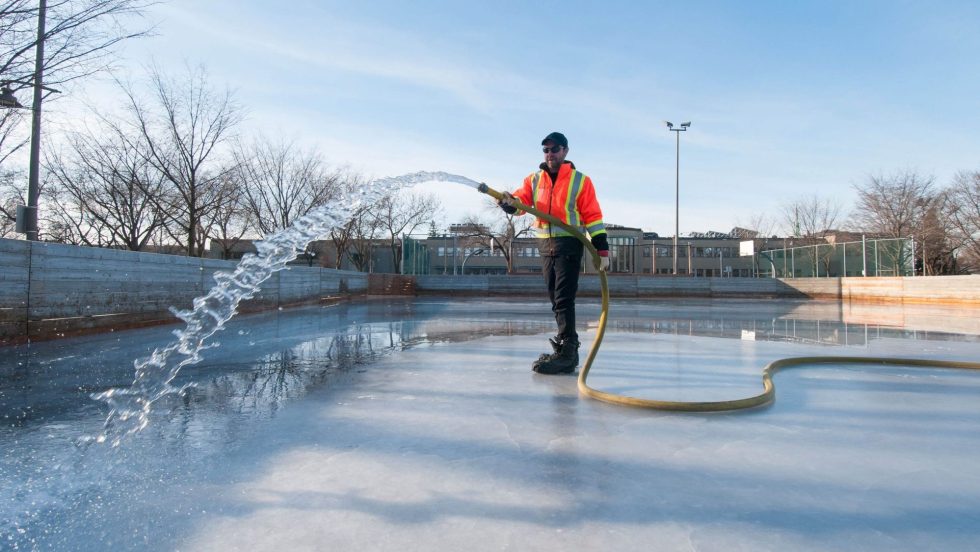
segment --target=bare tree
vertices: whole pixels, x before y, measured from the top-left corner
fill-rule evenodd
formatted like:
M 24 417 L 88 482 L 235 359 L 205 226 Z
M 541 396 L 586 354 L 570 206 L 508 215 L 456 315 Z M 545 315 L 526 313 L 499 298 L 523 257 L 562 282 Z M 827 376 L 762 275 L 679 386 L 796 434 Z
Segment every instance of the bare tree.
M 960 268 L 975 273 L 980 271 L 980 170 L 971 172 L 961 172 L 957 174 L 952 185 L 946 190 L 945 217 L 949 222 L 951 233 L 954 239 L 954 246 L 957 251 Z
M 831 231 L 835 229 L 841 213 L 841 206 L 838 200 L 830 198 L 823 198 L 813 195 L 787 203 L 782 206 L 782 221 L 785 233 L 795 237 L 823 238 Z
M 815 263 L 820 263 L 824 265 L 824 273 L 828 273 L 834 253 L 834 247 L 820 247 L 827 236 L 835 230 L 841 215 L 841 205 L 837 199 L 823 198 L 816 195 L 812 195 L 784 204 L 781 209 L 783 228 L 786 234 L 798 238 L 802 238 L 798 245 L 806 243 L 814 246 Z
M 27 143 L 29 136 L 19 131 L 18 125 L 25 116 L 18 110 L 0 108 L 0 237 L 6 237 L 13 234 L 16 221 L 16 206 L 26 204 L 25 200 L 27 185 L 27 176 L 23 175 L 21 170 L 9 168 L 8 159 Z
M 148 34 L 145 25 L 134 23 L 151 2 L 150 0 L 55 0 L 47 3 L 45 12 L 44 57 L 42 64 L 43 83 L 50 88 L 56 88 L 68 82 L 102 71 L 111 65 L 117 45 L 127 39 Z M 35 77 L 35 59 L 38 36 L 38 14 L 40 6 L 38 0 L 1 0 L 0 5 L 0 78 L 13 92 L 33 88 Z M 26 144 L 29 136 L 21 129 L 29 118 L 6 110 L 0 117 L 0 168 L 11 155 Z
M 920 175 L 911 169 L 890 175 L 871 175 L 864 185 L 855 186 L 858 196 L 855 212 L 855 225 L 864 231 L 878 233 L 888 237 L 901 238 L 912 236 L 917 230 L 924 215 L 934 198 L 932 189 L 934 178 Z
M 146 0 L 55 0 L 45 3 L 44 59 L 43 66 L 45 85 L 55 86 L 102 71 L 111 65 L 116 45 L 127 39 L 147 35 L 146 28 L 132 31 L 132 20 L 139 18 L 146 7 L 154 2 Z M 40 3 L 36 0 L 6 0 L 0 3 L 0 73 L 9 81 L 22 81 L 14 85 L 30 87 L 33 81 L 35 65 L 34 56 L 38 37 L 37 28 Z
M 155 69 L 149 72 L 153 98 L 149 104 L 140 99 L 132 86 L 121 85 L 127 97 L 134 133 L 144 144 L 148 161 L 163 175 L 171 190 L 181 201 L 166 213 L 169 218 L 168 233 L 184 246 L 189 256 L 201 256 L 207 234 L 207 223 L 212 222 L 211 215 L 225 202 L 227 174 L 234 166 L 221 166 L 219 147 L 227 140 L 244 115 L 230 91 L 216 93 L 209 84 L 205 70 L 200 67 L 196 69 L 187 68 L 187 76 L 179 79 L 167 77 Z
M 154 232 L 166 222 L 161 204 L 165 203 L 165 185 L 163 177 L 147 160 L 147 152 L 141 149 L 142 143 L 129 141 L 117 128 L 107 126 L 94 131 L 76 132 L 68 135 L 68 154 L 51 153 L 44 164 L 52 180 L 53 192 L 61 200 L 52 206 L 53 216 L 59 219 L 60 228 L 74 227 L 79 240 L 86 245 L 120 246 L 135 251 L 141 250 L 146 246 Z M 95 238 L 91 232 L 96 228 L 100 230 Z M 93 225 L 93 229 L 82 229 L 85 224 Z
M 4 167 L 8 167 L 8 159 L 27 144 L 29 140 L 29 134 L 23 128 L 27 125 L 22 125 L 23 121 L 26 117 L 23 111 L 12 109 L 0 109 L 0 171 Z
M 491 217 L 487 219 L 475 216 L 467 217 L 460 226 L 464 231 L 460 236 L 466 245 L 475 245 L 489 251 L 500 251 L 505 260 L 508 273 L 513 273 L 513 244 L 518 239 L 532 234 L 534 218 L 530 217 L 504 213 L 491 199 L 486 208 Z
M 16 185 L 16 181 L 23 178 L 22 173 L 12 170 L 6 170 L 0 169 L 0 238 L 5 238 L 13 235 L 16 219 L 16 205 L 24 205 L 24 200 L 23 195 Z
M 927 205 L 919 224 L 917 240 L 920 245 L 915 253 L 917 257 L 916 261 L 921 264 L 921 274 L 926 275 L 934 275 L 953 274 L 956 270 L 953 241 L 949 231 L 950 225 L 943 214 L 949 211 L 944 207 L 948 196 L 944 194 L 937 194 Z
M 26 171 L 20 168 L 5 169 L 0 167 L 0 231 L 0 237 L 13 236 L 16 223 L 16 215 L 17 207 L 27 204 L 28 186 L 28 175 Z M 38 188 L 40 196 L 47 196 L 47 184 L 45 180 L 40 180 Z M 44 227 L 51 222 L 50 214 L 45 213 L 44 224 L 39 219 L 39 225 Z M 49 237 L 45 233 L 45 240 Z
M 943 211 L 944 195 L 933 191 L 934 177 L 921 175 L 913 170 L 905 170 L 888 175 L 871 175 L 865 184 L 857 186 L 858 200 L 855 212 L 855 225 L 861 230 L 892 238 L 912 238 L 920 245 L 915 249 L 916 257 L 913 261 L 917 269 L 926 274 L 945 273 L 952 270 L 951 249 L 944 217 L 940 216 Z
M 82 201 L 72 197 L 65 197 L 58 202 L 55 209 L 51 211 L 47 224 L 49 240 L 72 245 L 83 245 L 97 247 L 102 247 L 111 245 L 109 232 L 104 221 L 93 217 Z
M 336 255 L 333 268 L 340 269 L 345 258 L 349 259 L 361 270 L 360 265 L 353 260 L 361 257 L 353 250 L 356 241 L 362 234 L 366 234 L 370 237 L 375 233 L 374 228 L 367 228 L 377 222 L 370 212 L 369 206 L 365 205 L 355 211 L 349 220 L 343 226 L 335 228 L 331 231 L 328 237 L 334 248 Z M 345 170 L 339 181 L 338 185 L 346 194 L 365 185 L 360 175 Z
M 313 150 L 299 151 L 294 143 L 274 143 L 263 136 L 248 145 L 239 144 L 235 152 L 236 164 L 235 178 L 241 184 L 248 208 L 260 231 L 265 234 L 291 226 L 295 220 L 336 196 L 337 188 L 342 177 L 339 171 L 329 172 L 319 154 Z
M 379 227 L 388 241 L 392 257 L 393 266 L 396 273 L 401 273 L 401 253 L 400 236 L 410 234 L 420 227 L 428 223 L 440 209 L 440 205 L 435 195 L 409 191 L 405 191 L 401 193 L 388 195 L 378 202 L 371 210 L 377 219 Z
M 359 272 L 371 272 L 371 266 L 374 241 L 379 234 L 381 227 L 381 220 L 371 208 L 373 206 L 367 206 L 359 210 L 357 214 L 349 220 L 342 231 L 347 235 L 346 239 L 347 247 L 345 248 L 346 256 Z M 338 250 L 338 264 L 342 256 Z
M 236 243 L 250 231 L 254 231 L 253 219 L 241 195 L 241 186 L 233 177 L 235 170 L 234 166 L 230 167 L 219 168 L 217 173 L 221 175 L 216 184 L 210 188 L 211 208 L 202 212 L 201 216 L 198 220 L 198 228 L 195 233 L 196 245 L 200 255 L 204 255 L 208 239 L 219 239 L 230 240 Z
M 250 232 L 254 232 L 255 225 L 243 195 L 239 191 L 240 187 L 239 183 L 229 179 L 223 187 L 226 191 L 222 195 L 224 199 L 223 204 L 213 211 L 212 222 L 207 233 L 215 244 L 220 248 L 222 259 L 234 259 L 234 249 Z

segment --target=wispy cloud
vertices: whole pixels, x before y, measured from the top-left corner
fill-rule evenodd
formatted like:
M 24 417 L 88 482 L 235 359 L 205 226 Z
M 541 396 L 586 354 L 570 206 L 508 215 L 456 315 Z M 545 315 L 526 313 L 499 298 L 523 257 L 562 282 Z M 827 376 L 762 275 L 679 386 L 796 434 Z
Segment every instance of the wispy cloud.
M 183 24 L 199 32 L 207 32 L 212 40 L 220 41 L 224 46 L 240 50 L 242 54 L 269 63 L 291 61 L 306 65 L 310 74 L 320 71 L 340 71 L 352 74 L 390 80 L 446 92 L 472 108 L 487 109 L 492 103 L 490 95 L 481 84 L 485 78 L 480 71 L 446 58 L 439 49 L 428 46 L 414 36 L 392 28 L 359 28 L 355 23 L 332 20 L 328 26 L 325 22 L 316 35 L 300 32 L 287 36 L 275 32 L 255 33 L 253 27 L 226 20 L 219 21 L 206 13 L 175 10 L 171 15 L 182 20 Z

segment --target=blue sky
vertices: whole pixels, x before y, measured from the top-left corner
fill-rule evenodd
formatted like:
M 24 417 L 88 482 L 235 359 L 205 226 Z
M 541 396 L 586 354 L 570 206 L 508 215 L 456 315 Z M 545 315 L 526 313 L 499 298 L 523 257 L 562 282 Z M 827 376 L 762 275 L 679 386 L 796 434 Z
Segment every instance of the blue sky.
M 541 161 L 540 139 L 551 130 L 562 130 L 570 140 L 569 158 L 595 181 L 607 222 L 673 235 L 675 139 L 661 121 L 693 121 L 690 131 L 681 135 L 680 231 L 729 230 L 761 213 L 778 214 L 780 205 L 811 195 L 838 198 L 848 211 L 854 200 L 853 186 L 872 173 L 914 169 L 945 185 L 958 170 L 980 170 L 980 2 L 704 2 L 548 2 L 316 1 L 170 0 L 153 8 L 149 18 L 159 23 L 156 37 L 127 43 L 121 57 L 131 69 L 150 61 L 178 73 L 185 62 L 205 65 L 214 84 L 232 88 L 249 113 L 242 132 L 258 131 L 316 145 L 333 165 L 348 165 L 373 178 L 425 170 L 448 171 L 511 190 Z M 449 224 L 465 214 L 482 212 L 483 197 L 455 184 L 429 185 L 446 207 L 441 223 Z

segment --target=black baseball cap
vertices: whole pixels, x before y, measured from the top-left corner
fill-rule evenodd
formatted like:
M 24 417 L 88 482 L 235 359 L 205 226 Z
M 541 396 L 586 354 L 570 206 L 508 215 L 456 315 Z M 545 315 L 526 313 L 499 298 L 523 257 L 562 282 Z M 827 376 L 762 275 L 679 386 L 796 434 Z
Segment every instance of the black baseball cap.
M 545 137 L 542 141 L 542 145 L 550 141 L 557 145 L 567 148 L 568 144 L 567 138 L 560 132 L 552 132 Z

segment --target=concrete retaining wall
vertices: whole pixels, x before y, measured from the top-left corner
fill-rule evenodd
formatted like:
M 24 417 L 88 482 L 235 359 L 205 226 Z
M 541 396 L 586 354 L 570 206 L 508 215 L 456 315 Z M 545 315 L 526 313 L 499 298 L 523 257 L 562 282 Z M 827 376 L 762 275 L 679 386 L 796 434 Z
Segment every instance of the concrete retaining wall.
M 894 303 L 914 303 L 980 306 L 980 275 L 929 277 L 907 277 L 797 278 L 783 279 L 660 277 L 621 275 L 613 275 L 608 278 L 610 297 L 753 297 L 792 298 Z M 415 277 L 417 294 L 510 295 L 540 295 L 546 293 L 545 283 L 541 275 L 485 276 L 459 276 L 432 275 Z M 600 292 L 599 278 L 594 275 L 583 275 L 580 279 L 580 296 L 598 296 Z
M 847 278 L 842 282 L 841 297 L 847 299 L 882 302 L 895 302 L 931 304 L 963 304 L 980 305 L 980 275 L 965 275 L 963 276 L 917 277 L 859 278 Z
M 738 297 L 747 296 L 805 298 L 828 292 L 832 289 L 840 289 L 820 282 L 811 287 L 786 285 L 782 280 L 739 278 L 720 278 L 660 277 L 621 275 L 609 275 L 608 280 L 610 296 L 615 297 Z M 547 292 L 542 275 L 477 276 L 424 275 L 416 277 L 416 293 L 421 294 L 505 295 L 520 295 L 539 296 Z M 579 289 L 579 296 L 599 296 L 601 292 L 599 277 L 593 275 L 581 275 Z
M 214 284 L 213 275 L 218 271 L 233 271 L 238 262 L 36 242 L 0 240 L 0 345 L 88 332 L 173 322 L 177 320 L 168 310 L 172 306 L 182 309 L 191 308 L 192 298 L 206 294 Z M 277 272 L 266 281 L 254 298 L 241 304 L 239 309 L 245 312 L 320 301 L 332 297 L 367 293 L 368 281 L 367 274 L 314 267 L 291 266 L 289 270 Z
M 169 307 L 190 308 L 192 299 L 205 294 L 212 286 L 215 272 L 233 270 L 238 262 L 0 239 L 0 345 L 88 332 L 175 322 Z M 661 277 L 611 274 L 608 279 L 611 297 L 703 297 L 820 298 L 849 302 L 907 303 L 980 306 L 980 275 L 939 277 L 811 278 L 779 279 Z M 244 302 L 239 309 L 246 312 L 358 294 L 439 294 L 487 296 L 544 296 L 546 289 L 541 275 L 425 276 L 408 277 L 295 266 L 272 275 L 254 299 Z M 583 275 L 580 281 L 581 296 L 598 296 L 601 289 L 596 275 Z
M 26 335 L 27 307 L 27 301 L 29 285 L 29 267 L 30 248 L 27 242 L 0 239 L 0 343 L 11 336 Z

